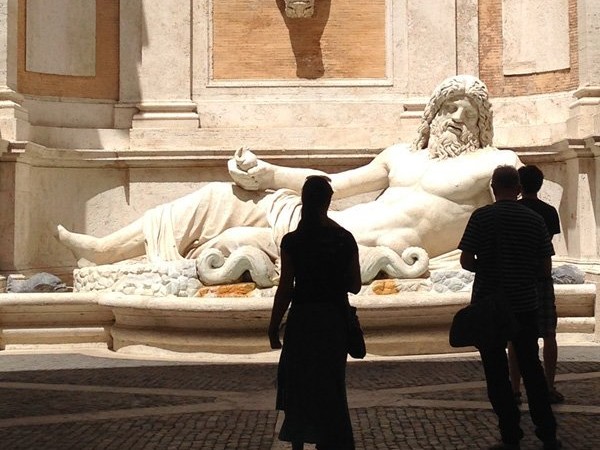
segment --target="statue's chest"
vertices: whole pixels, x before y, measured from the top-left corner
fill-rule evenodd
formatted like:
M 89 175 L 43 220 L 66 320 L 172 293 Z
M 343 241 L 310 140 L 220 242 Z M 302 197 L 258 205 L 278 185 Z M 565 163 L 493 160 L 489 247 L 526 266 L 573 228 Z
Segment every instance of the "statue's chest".
M 482 189 L 481 182 L 482 178 L 480 169 L 463 158 L 458 157 L 444 160 L 421 159 L 414 161 L 414 164 L 399 164 L 390 175 L 393 185 L 400 187 L 408 187 L 451 200 L 464 198 L 466 194 L 473 195 Z

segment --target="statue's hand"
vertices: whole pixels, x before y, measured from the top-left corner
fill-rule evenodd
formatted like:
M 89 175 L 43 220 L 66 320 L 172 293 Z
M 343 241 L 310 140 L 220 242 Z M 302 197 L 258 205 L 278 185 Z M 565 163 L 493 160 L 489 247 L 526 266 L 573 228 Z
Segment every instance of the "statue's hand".
M 235 152 L 233 159 L 228 160 L 228 170 L 234 182 L 239 186 L 246 190 L 254 191 L 267 189 L 271 186 L 273 178 L 273 166 L 257 158 L 255 154 L 247 148 L 242 147 Z

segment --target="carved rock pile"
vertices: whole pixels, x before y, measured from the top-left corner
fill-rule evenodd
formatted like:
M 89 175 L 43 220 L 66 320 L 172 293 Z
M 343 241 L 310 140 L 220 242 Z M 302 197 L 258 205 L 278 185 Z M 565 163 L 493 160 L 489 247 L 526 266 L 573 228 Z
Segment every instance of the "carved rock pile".
M 74 290 L 79 292 L 100 291 L 118 292 L 129 295 L 166 296 L 169 295 L 181 297 L 187 297 L 195 295 L 201 285 L 196 273 L 196 260 L 182 260 L 166 262 L 120 264 L 86 267 L 74 270 Z

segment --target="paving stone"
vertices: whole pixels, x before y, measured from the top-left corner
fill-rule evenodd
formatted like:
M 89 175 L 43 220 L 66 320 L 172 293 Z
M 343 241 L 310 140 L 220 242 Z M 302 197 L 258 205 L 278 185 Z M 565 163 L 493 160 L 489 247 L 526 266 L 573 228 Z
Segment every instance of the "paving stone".
M 141 449 L 271 450 L 292 448 L 277 440 L 278 411 L 273 410 L 276 364 L 263 362 L 243 364 L 122 359 L 73 354 L 38 354 L 20 355 L 0 354 L 0 449 L 44 449 Z M 357 450 L 390 449 L 440 450 L 484 449 L 498 441 L 497 420 L 487 401 L 481 364 L 473 355 L 462 358 L 351 361 L 348 365 L 347 381 L 351 394 L 349 400 L 353 406 L 353 394 L 361 397 L 350 411 Z M 565 394 L 567 401 L 555 410 L 564 449 L 600 449 L 600 361 L 559 361 L 557 387 Z M 540 449 L 529 415 L 523 413 L 522 424 L 525 434 L 522 450 Z M 393 399 L 376 395 L 378 390 L 393 392 Z M 561 381 L 560 376 L 579 374 L 576 380 Z M 401 389 L 421 387 L 418 393 L 405 393 Z M 439 385 L 456 385 L 460 389 L 447 389 Z M 467 382 L 480 382 L 475 385 L 460 385 Z M 5 383 L 20 383 L 18 388 Z

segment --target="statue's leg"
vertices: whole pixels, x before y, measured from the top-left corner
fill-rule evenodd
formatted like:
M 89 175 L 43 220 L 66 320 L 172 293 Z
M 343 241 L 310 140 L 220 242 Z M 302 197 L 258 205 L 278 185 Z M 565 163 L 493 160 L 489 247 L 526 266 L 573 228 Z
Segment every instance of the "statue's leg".
M 72 250 L 76 257 L 97 264 L 108 264 L 144 255 L 147 251 L 150 259 L 174 260 L 184 254 L 188 248 L 200 246 L 205 242 L 218 236 L 228 228 L 241 226 L 268 227 L 264 210 L 261 204 L 266 194 L 246 191 L 229 183 L 209 183 L 198 190 L 166 204 L 160 205 L 146 212 L 141 218 L 119 230 L 101 238 L 70 232 L 60 225 L 58 229 L 58 237 L 61 242 Z
M 271 261 L 276 261 L 279 256 L 278 248 L 274 241 L 272 230 L 266 227 L 234 227 L 226 230 L 218 236 L 209 240 L 200 246 L 195 248 L 190 248 L 185 254 L 186 258 L 196 258 L 206 250 L 210 248 L 216 249 L 222 252 L 225 257 L 227 257 L 242 246 L 250 246 L 258 249 L 262 251 L 268 256 Z
M 83 259 L 95 264 L 108 264 L 127 259 L 141 256 L 145 253 L 144 242 L 144 237 L 142 229 L 142 219 L 139 219 L 134 222 L 117 231 L 106 236 L 99 238 L 89 235 L 70 232 L 61 225 L 58 225 L 58 239 L 71 250 L 78 260 Z

